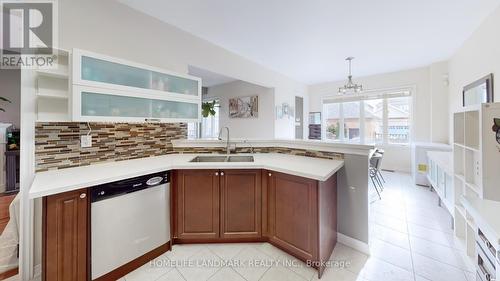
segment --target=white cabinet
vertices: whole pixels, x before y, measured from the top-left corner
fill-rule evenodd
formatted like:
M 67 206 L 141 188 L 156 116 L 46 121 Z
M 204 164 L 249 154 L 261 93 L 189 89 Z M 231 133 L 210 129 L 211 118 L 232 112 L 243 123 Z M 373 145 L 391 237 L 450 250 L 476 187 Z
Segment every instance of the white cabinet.
M 427 153 L 428 163 L 429 169 L 427 177 L 429 182 L 436 192 L 444 206 L 449 212 L 454 217 L 454 205 L 455 195 L 453 177 L 453 170 L 451 165 L 452 161 L 452 152 L 447 152 L 429 151 Z
M 412 176 L 414 183 L 418 185 L 427 186 L 430 184 L 426 176 L 428 171 L 431 167 L 428 164 L 427 152 L 432 151 L 451 151 L 452 147 L 449 145 L 441 143 L 417 142 L 413 142 L 411 146 L 412 160 Z
M 73 53 L 72 94 L 72 121 L 117 122 L 145 122 L 149 121 L 166 122 L 198 122 L 201 117 L 201 79 L 187 75 L 177 74 L 160 69 L 86 51 L 74 49 Z

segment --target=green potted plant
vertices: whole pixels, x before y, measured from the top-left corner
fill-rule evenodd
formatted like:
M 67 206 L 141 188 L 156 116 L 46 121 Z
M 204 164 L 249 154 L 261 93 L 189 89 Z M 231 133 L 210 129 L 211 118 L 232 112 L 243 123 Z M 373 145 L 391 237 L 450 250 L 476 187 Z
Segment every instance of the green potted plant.
M 6 98 L 0 96 L 0 101 L 2 101 L 10 103 L 12 102 Z M 1 107 L 0 106 L 0 111 L 5 112 L 5 109 Z
M 201 108 L 202 106 L 202 116 L 205 118 L 209 116 L 210 115 L 214 116 L 216 114 L 215 107 L 218 107 L 216 106 L 216 102 L 215 100 L 211 102 L 203 102 Z

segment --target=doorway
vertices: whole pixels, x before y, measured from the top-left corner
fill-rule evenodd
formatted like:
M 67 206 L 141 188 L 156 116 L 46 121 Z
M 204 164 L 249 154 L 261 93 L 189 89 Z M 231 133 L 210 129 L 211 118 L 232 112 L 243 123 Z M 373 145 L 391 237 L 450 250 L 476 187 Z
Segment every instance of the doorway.
M 295 111 L 296 109 L 295 116 L 295 139 L 303 139 L 304 134 L 303 133 L 304 126 L 303 123 L 303 97 L 296 96 L 295 99 Z
M 18 270 L 19 223 L 19 199 L 16 197 L 19 191 L 20 151 L 20 99 L 21 71 L 18 69 L 0 69 L 0 113 L 0 249 L 0 280 L 17 274 Z

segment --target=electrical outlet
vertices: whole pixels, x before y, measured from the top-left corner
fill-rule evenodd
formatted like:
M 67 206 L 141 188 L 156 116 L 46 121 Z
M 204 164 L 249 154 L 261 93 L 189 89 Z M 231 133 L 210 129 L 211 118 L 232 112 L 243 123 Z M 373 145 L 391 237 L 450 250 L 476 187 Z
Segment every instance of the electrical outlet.
M 81 138 L 81 147 L 84 148 L 92 147 L 92 136 L 90 135 L 82 135 Z

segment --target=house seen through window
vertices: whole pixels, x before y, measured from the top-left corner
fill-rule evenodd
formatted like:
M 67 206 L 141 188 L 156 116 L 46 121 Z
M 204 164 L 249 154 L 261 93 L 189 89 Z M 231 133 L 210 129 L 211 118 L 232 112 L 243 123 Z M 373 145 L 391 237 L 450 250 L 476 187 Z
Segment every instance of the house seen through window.
M 323 101 L 323 117 L 324 115 L 322 138 L 326 140 L 334 140 L 370 144 L 407 144 L 410 142 L 411 124 L 411 98 L 410 91 L 399 91 L 394 93 L 372 94 L 367 94 L 356 96 L 343 96 L 330 98 Z

